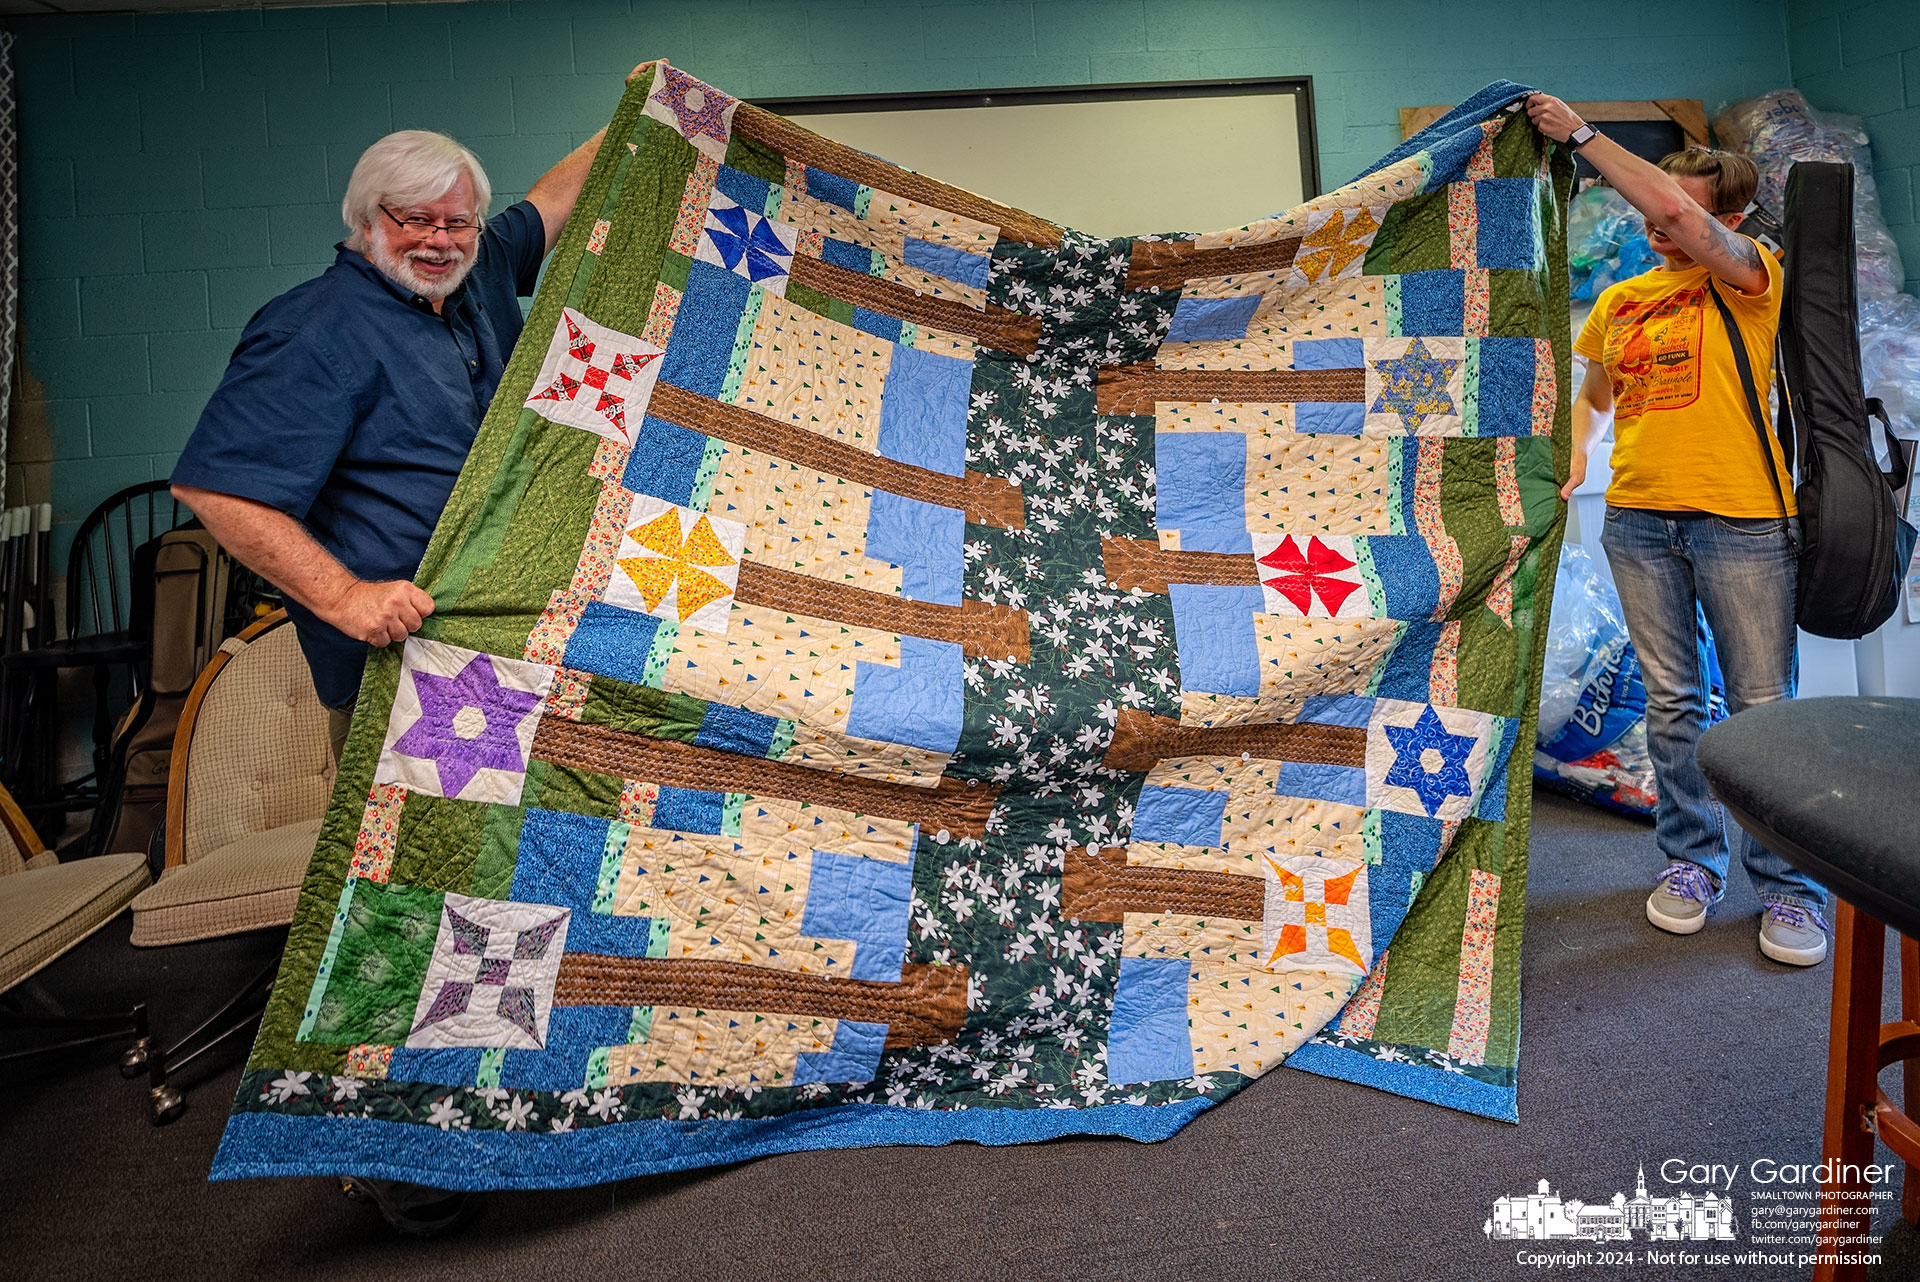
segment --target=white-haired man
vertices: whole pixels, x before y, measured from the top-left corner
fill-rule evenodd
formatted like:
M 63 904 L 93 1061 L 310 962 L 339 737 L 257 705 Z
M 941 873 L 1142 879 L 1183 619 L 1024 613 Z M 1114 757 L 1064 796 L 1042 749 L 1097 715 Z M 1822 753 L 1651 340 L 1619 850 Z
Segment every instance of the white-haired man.
M 477 157 L 448 136 L 413 129 L 388 135 L 366 149 L 353 171 L 341 210 L 349 234 L 327 271 L 270 301 L 252 317 L 172 474 L 173 489 L 230 552 L 283 590 L 321 701 L 330 708 L 336 758 L 346 735 L 367 649 L 403 640 L 433 609 L 432 599 L 411 581 L 523 326 L 518 297 L 532 294 L 541 263 L 568 220 L 600 142 L 598 133 L 539 178 L 524 200 L 488 218 L 491 187 Z
M 532 294 L 541 264 L 571 215 L 601 140 L 599 133 L 541 176 L 524 200 L 489 218 L 491 186 L 476 156 L 448 136 L 414 129 L 391 134 L 368 147 L 355 166 L 341 209 L 348 236 L 328 270 L 267 303 L 251 318 L 174 471 L 172 489 L 234 555 L 282 589 L 321 701 L 329 707 L 335 760 L 346 738 L 368 648 L 403 640 L 433 611 L 433 600 L 411 582 L 524 324 L 517 298 Z M 351 1197 L 375 1202 L 394 1227 L 422 1237 L 456 1227 L 478 1208 L 477 1196 L 358 1176 L 341 1184 Z

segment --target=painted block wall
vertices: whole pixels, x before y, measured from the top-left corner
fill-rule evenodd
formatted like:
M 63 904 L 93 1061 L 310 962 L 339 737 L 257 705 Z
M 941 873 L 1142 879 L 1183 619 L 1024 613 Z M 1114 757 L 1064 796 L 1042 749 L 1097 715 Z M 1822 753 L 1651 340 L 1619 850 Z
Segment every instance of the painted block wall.
M 659 55 L 744 97 L 1313 75 L 1323 184 L 1346 182 L 1398 141 L 1398 107 L 1457 101 L 1497 77 L 1529 82 L 1569 98 L 1701 97 L 1709 106 L 1788 82 L 1782 0 L 1623 1 L 1598 27 L 1591 8 L 1536 0 L 1037 0 L 989 3 L 894 2 L 848 7 L 780 0 L 495 0 L 489 3 L 369 6 L 162 15 L 13 18 L 20 89 L 26 402 L 16 408 L 9 500 L 52 498 L 64 548 L 68 531 L 101 498 L 129 482 L 166 476 L 247 317 L 268 298 L 321 270 L 341 233 L 337 205 L 360 149 L 392 127 L 444 128 L 476 148 L 506 201 L 608 117 L 632 64 Z
M 1900 247 L 1908 293 L 1920 295 L 1920 217 L 1916 217 L 1916 192 L 1920 190 L 1920 5 L 1909 0 L 1787 0 L 1788 47 L 1793 83 L 1815 107 L 1862 116 L 1873 148 L 1876 180 L 1889 230 Z

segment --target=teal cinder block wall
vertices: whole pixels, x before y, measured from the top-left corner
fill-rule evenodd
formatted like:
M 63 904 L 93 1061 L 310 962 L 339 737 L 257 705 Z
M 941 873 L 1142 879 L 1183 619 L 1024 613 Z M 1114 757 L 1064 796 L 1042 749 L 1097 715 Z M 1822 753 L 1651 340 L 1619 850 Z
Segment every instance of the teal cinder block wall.
M 851 8 L 789 0 L 497 0 L 493 2 L 10 20 L 20 83 L 24 356 L 8 484 L 11 500 L 50 498 L 65 534 L 99 499 L 130 482 L 166 476 L 247 317 L 266 299 L 321 270 L 342 232 L 336 210 L 354 159 L 371 140 L 397 126 L 447 129 L 475 147 L 504 202 L 521 195 L 542 170 L 606 120 L 634 63 L 659 55 L 744 97 L 1313 75 L 1322 179 L 1328 187 L 1347 181 L 1398 141 L 1398 108 L 1459 100 L 1496 77 L 1530 82 L 1571 99 L 1699 97 L 1709 106 L 1789 82 L 1783 0 L 1624 1 L 1605 7 L 1516 0 L 1029 0 L 1003 3 L 882 2 Z
M 1874 151 L 1875 176 L 1889 230 L 1901 249 L 1908 293 L 1920 294 L 1920 218 L 1916 218 L 1916 191 L 1920 189 L 1920 4 L 1910 0 L 1789 0 L 1787 7 L 1789 53 L 1794 84 L 1815 107 L 1863 117 Z

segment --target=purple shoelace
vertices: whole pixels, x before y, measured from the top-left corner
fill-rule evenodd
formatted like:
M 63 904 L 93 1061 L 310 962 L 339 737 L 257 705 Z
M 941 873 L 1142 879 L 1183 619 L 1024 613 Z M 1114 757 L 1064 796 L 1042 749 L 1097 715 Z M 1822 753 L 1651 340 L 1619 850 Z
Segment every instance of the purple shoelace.
M 1669 894 L 1694 900 L 1703 903 L 1711 903 L 1713 898 L 1711 884 L 1705 873 L 1696 865 L 1676 860 L 1661 875 L 1660 882 L 1666 886 Z
M 1790 928 L 1806 928 L 1810 924 L 1823 932 L 1829 929 L 1822 915 L 1816 910 L 1799 905 L 1780 901 L 1769 901 L 1767 905 L 1768 919 L 1778 921 Z

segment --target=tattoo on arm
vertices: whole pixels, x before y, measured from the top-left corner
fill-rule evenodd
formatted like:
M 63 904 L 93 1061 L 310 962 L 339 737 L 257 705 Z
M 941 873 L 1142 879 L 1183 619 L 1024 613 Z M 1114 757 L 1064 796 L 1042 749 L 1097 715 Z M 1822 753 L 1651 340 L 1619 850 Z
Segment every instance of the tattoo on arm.
M 1719 244 L 1734 261 L 1747 271 L 1760 270 L 1762 266 L 1758 247 L 1753 240 L 1730 229 L 1716 219 L 1710 221 Z

